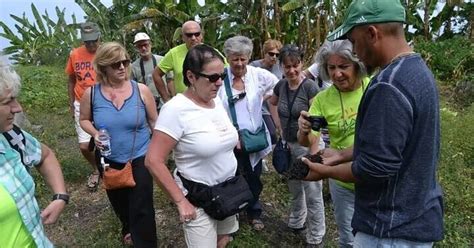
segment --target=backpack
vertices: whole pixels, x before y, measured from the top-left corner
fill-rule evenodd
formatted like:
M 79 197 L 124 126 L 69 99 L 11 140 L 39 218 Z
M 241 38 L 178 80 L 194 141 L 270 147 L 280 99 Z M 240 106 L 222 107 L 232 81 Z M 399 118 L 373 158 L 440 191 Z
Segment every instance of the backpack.
M 10 146 L 20 154 L 21 161 L 22 163 L 25 167 L 28 172 L 30 172 L 30 169 L 25 162 L 25 155 L 24 155 L 26 151 L 26 140 L 22 130 L 17 126 L 13 124 L 13 128 L 11 130 L 2 133 L 8 142 Z

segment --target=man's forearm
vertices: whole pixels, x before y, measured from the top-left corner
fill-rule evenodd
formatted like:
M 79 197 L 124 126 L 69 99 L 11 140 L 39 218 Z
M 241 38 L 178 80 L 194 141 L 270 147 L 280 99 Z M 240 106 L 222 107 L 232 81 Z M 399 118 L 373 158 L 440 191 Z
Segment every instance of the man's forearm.
M 74 107 L 75 95 L 74 91 L 75 85 L 75 76 L 73 75 L 69 75 L 68 82 L 68 89 L 69 105 L 72 109 Z
M 167 88 L 164 81 L 163 81 L 162 77 L 164 74 L 158 66 L 153 72 L 152 76 L 155 86 L 157 90 L 164 102 L 166 102 L 170 99 L 170 95 L 167 90 Z

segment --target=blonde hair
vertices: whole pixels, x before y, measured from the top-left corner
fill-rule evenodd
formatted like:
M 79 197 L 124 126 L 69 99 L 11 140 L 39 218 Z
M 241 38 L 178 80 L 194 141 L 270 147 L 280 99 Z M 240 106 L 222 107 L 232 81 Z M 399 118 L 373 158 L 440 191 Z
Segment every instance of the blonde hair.
M 106 42 L 101 45 L 97 50 L 93 61 L 93 65 L 96 72 L 97 78 L 97 82 L 101 83 L 108 82 L 106 73 L 105 68 L 110 65 L 119 61 L 123 58 L 130 60 L 130 56 L 124 47 L 120 44 L 116 42 Z M 126 78 L 128 81 L 131 71 L 131 65 L 127 68 L 127 74 Z
M 266 40 L 263 45 L 263 52 L 266 53 L 274 49 L 277 49 L 279 52 L 282 47 L 282 43 L 280 41 L 272 39 L 268 39 L 270 40 Z

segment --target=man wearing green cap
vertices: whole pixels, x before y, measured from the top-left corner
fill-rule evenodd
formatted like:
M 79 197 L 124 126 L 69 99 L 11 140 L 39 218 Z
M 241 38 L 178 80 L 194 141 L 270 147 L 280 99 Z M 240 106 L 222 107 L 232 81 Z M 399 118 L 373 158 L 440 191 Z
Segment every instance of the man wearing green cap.
M 344 23 L 327 37 L 330 41 L 347 38 L 352 42 L 354 51 L 369 70 L 380 69 L 373 77 L 360 104 L 356 121 L 355 140 L 353 148 L 341 151 L 326 149 L 323 153 L 324 165 L 312 163 L 305 159 L 311 170 L 307 180 L 318 180 L 328 177 L 355 183 L 355 204 L 352 225 L 355 236 L 354 247 L 431 247 L 434 241 L 443 240 L 443 206 L 441 189 L 436 180 L 436 169 L 439 156 L 440 134 L 439 104 L 438 93 L 434 77 L 419 54 L 415 54 L 408 45 L 404 36 L 405 10 L 398 0 L 355 0 L 350 4 Z M 299 128 L 303 131 L 309 131 L 308 122 L 300 117 Z

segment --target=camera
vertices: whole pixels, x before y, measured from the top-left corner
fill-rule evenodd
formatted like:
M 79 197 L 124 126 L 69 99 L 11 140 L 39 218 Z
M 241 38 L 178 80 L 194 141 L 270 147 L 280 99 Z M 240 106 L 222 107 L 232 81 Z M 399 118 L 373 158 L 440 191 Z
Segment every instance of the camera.
M 326 120 L 323 116 L 311 116 L 307 117 L 303 117 L 310 122 L 311 122 L 311 129 L 319 132 L 321 128 L 323 128 L 327 127 L 328 124 Z

